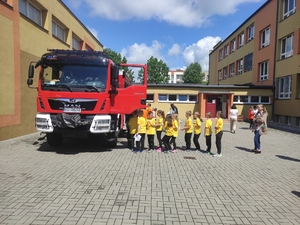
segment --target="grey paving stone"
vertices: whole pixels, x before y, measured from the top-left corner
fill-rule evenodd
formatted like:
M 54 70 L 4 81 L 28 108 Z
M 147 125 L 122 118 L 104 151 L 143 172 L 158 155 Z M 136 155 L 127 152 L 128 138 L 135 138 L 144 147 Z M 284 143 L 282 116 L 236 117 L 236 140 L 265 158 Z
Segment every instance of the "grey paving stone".
M 117 148 L 109 150 L 104 146 L 85 140 L 67 140 L 62 147 L 52 149 L 43 141 L 39 141 L 38 133 L 0 142 L 0 224 L 83 224 L 147 224 L 152 225 L 177 224 L 299 224 L 300 218 L 300 175 L 300 166 L 299 135 L 270 129 L 268 134 L 261 137 L 262 147 L 262 155 L 249 152 L 253 147 L 253 134 L 246 123 L 239 123 L 236 134 L 228 133 L 229 123 L 225 120 L 222 144 L 222 158 L 216 158 L 197 151 L 186 152 L 178 149 L 177 153 L 170 153 L 146 152 L 134 154 L 125 147 L 126 139 L 120 139 Z M 177 146 L 185 146 L 184 133 L 180 132 L 177 142 Z M 199 140 L 202 149 L 205 149 L 205 140 L 202 133 Z M 214 134 L 212 140 L 212 152 L 216 152 Z

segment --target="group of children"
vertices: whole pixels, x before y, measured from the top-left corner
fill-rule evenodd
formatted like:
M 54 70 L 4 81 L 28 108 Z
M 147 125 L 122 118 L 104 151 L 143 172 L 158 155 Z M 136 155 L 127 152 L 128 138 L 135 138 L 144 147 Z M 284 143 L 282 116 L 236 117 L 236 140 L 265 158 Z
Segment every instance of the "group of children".
M 193 112 L 189 111 L 186 111 L 186 120 L 184 126 L 180 128 L 181 121 L 179 119 L 177 114 L 170 114 L 164 115 L 164 111 L 160 110 L 154 111 L 148 109 L 144 110 L 141 109 L 134 112 L 128 123 L 129 131 L 130 135 L 129 140 L 129 147 L 135 152 L 142 152 L 145 147 L 145 140 L 146 134 L 148 141 L 148 151 L 150 152 L 155 150 L 154 141 L 155 134 L 158 142 L 157 152 L 164 152 L 166 153 L 171 152 L 175 153 L 177 150 L 176 141 L 179 129 L 185 131 L 185 139 L 186 147 L 184 150 L 188 151 L 191 150 L 191 143 L 192 135 L 193 133 L 193 142 L 195 146 L 195 150 L 201 151 L 199 142 L 199 138 L 201 133 L 201 124 L 203 121 L 200 117 L 200 112 L 195 112 L 193 116 L 194 122 L 191 117 Z M 212 122 L 211 117 L 211 113 L 206 113 L 205 130 L 205 135 L 207 148 L 206 153 L 217 157 L 221 157 L 221 141 L 223 133 L 223 121 L 221 117 L 221 111 L 217 111 L 217 119 L 215 127 L 217 154 L 212 155 L 211 150 Z M 136 148 L 134 148 L 134 143 L 136 143 Z M 161 136 L 164 131 L 164 137 Z

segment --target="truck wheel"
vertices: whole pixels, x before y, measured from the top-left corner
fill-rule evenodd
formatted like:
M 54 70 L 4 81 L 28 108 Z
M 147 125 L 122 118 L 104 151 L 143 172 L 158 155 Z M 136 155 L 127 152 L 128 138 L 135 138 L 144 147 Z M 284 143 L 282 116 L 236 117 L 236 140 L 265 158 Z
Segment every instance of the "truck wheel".
M 52 147 L 54 147 L 62 145 L 63 139 L 62 135 L 58 133 L 47 133 L 47 143 Z
M 116 139 L 113 141 L 108 142 L 108 147 L 113 148 L 115 148 L 117 145 L 117 139 Z

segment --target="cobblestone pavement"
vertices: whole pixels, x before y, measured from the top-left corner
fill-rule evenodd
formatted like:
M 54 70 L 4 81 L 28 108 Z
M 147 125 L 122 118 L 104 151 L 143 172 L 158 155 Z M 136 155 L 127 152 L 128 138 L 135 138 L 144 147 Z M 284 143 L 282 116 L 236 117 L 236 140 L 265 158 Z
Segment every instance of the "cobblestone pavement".
M 217 158 L 198 152 L 180 152 L 167 154 L 155 152 L 132 153 L 126 146 L 126 140 L 121 138 L 116 149 L 111 150 L 99 143 L 83 140 L 66 141 L 62 147 L 52 149 L 40 138 L 40 134 L 36 133 L 5 141 L 0 142 L 0 224 L 71 224 L 147 224 L 152 225 L 177 224 L 300 224 L 300 135 L 270 129 L 267 135 L 262 136 L 262 154 L 255 154 L 249 151 L 253 148 L 253 134 L 246 123 L 239 123 L 236 134 L 228 132 L 229 123 L 226 123 L 222 142 L 223 146 L 223 157 Z M 183 132 L 176 142 L 180 146 L 184 145 Z M 205 150 L 205 141 L 202 133 L 200 139 L 201 148 Z M 216 152 L 214 135 L 212 152 Z

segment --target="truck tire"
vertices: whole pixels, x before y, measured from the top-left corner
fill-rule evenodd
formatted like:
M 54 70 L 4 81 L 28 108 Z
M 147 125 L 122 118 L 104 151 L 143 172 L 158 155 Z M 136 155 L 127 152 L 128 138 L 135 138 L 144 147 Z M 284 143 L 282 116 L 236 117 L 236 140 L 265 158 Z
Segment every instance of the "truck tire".
M 117 145 L 117 139 L 116 139 L 113 141 L 108 142 L 108 147 L 113 148 L 115 148 Z
M 61 146 L 63 141 L 63 138 L 61 134 L 57 133 L 47 133 L 47 143 L 52 147 Z

